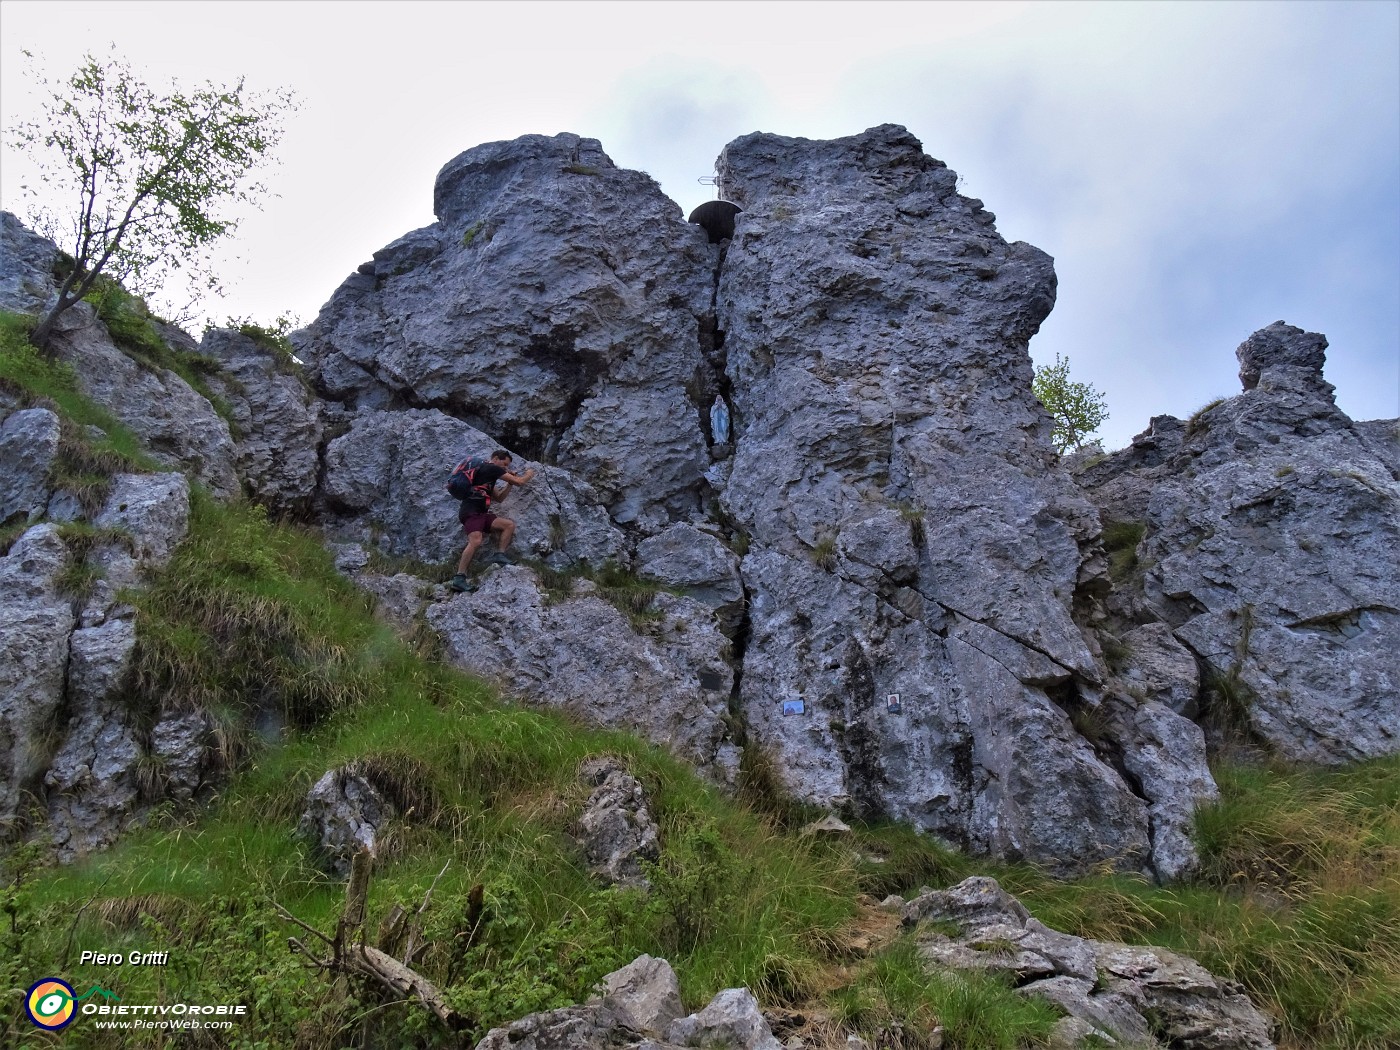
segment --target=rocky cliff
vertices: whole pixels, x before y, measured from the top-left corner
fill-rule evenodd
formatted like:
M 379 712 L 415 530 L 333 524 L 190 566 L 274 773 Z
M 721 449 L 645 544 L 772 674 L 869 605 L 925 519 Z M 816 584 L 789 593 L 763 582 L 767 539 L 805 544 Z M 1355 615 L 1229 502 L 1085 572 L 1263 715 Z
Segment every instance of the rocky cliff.
M 213 378 L 225 415 L 183 408 L 177 378 L 93 365 L 104 335 L 83 315 L 59 341 L 92 395 L 148 438 L 157 454 L 213 488 L 316 519 L 336 543 L 340 564 L 403 622 L 425 621 L 454 662 L 499 680 L 518 697 L 640 732 L 730 784 L 745 766 L 771 768 L 784 794 L 856 816 L 897 818 L 971 851 L 1075 870 L 1106 864 L 1172 878 L 1192 868 L 1191 813 L 1214 795 L 1202 725 L 1293 757 L 1332 762 L 1398 750 L 1400 479 L 1395 424 L 1354 424 L 1336 409 L 1321 375 L 1323 338 L 1274 324 L 1240 347 L 1244 393 L 1185 423 L 1162 416 L 1122 454 L 1063 466 L 1049 446 L 1050 421 L 1031 394 L 1028 343 L 1056 300 L 1052 259 L 996 233 L 995 218 L 902 128 L 888 125 L 827 143 L 756 133 L 731 142 L 716 161 L 722 197 L 739 206 L 732 237 L 713 245 L 644 174 L 616 168 L 593 139 L 533 136 L 475 147 L 445 165 L 435 185 L 436 223 L 389 244 L 348 278 L 294 343 L 309 380 L 237 332 L 208 332 L 200 351 L 224 365 Z M 444 477 L 456 460 L 501 446 L 541 474 L 500 509 L 518 521 L 523 566 L 490 571 L 470 595 L 375 571 L 368 549 L 438 564 L 462 545 Z M 7 219 L 3 290 L 10 308 L 30 309 L 46 295 L 43 247 Z M 6 513 L 52 517 L 52 498 L 37 467 L 5 484 Z M 15 667 L 31 648 L 6 640 Z M 26 602 L 51 598 L 38 582 Z

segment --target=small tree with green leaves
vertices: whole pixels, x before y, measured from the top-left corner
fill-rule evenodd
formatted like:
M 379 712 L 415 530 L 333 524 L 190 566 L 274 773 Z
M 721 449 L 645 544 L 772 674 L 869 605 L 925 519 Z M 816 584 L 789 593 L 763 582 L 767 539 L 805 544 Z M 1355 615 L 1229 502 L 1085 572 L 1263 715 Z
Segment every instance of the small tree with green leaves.
M 1052 417 L 1053 424 L 1052 441 L 1057 451 L 1062 455 L 1071 448 L 1080 448 L 1086 439 L 1109 417 L 1105 395 L 1090 384 L 1072 381 L 1069 376 L 1069 358 L 1061 358 L 1057 353 L 1055 364 L 1035 368 L 1032 391 Z
M 267 189 L 249 176 L 269 159 L 282 134 L 282 119 L 296 107 L 293 93 L 284 89 L 262 94 L 248 90 L 241 79 L 230 88 L 207 84 L 187 92 L 173 84 L 164 94 L 149 87 L 116 55 L 100 61 L 89 54 L 72 77 L 55 84 L 34 70 L 32 54 L 30 71 L 44 95 L 42 120 L 15 126 L 12 141 L 33 158 L 39 180 L 21 186 L 34 203 L 28 216 L 37 230 L 71 252 L 74 265 L 62 278 L 57 297 L 30 337 L 37 346 L 47 346 L 59 318 L 91 291 L 101 274 L 141 296 L 153 293 L 174 270 L 188 273 L 192 288 L 205 292 L 219 288 L 208 259 L 210 245 L 233 232 L 238 222 L 220 210 L 228 204 L 259 204 Z M 68 202 L 56 208 L 47 203 L 59 194 Z

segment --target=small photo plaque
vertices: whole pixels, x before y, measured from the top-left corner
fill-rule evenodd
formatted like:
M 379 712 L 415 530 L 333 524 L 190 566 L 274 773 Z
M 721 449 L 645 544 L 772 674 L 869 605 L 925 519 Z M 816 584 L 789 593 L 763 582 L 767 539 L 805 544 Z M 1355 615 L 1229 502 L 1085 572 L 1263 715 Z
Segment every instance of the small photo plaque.
M 782 710 L 784 715 L 800 715 L 805 713 L 805 699 L 802 698 L 783 701 Z
M 887 712 L 891 714 L 898 714 L 902 713 L 902 704 L 900 694 L 895 693 L 887 695 Z

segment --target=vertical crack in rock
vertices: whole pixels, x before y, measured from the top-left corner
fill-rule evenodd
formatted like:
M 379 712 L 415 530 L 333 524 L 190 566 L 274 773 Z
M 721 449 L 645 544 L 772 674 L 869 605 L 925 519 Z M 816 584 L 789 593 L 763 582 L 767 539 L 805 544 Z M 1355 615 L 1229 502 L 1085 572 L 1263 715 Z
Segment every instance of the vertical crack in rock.
M 749 611 L 750 593 L 745 586 L 739 621 L 730 640 L 730 655 L 733 674 L 732 684 L 727 704 L 727 713 L 732 741 L 740 750 L 741 768 L 752 762 L 754 757 L 749 750 L 751 744 L 748 726 L 742 702 L 742 693 L 746 654 L 750 639 L 751 623 Z
M 704 396 L 693 398 L 711 457 L 727 458 L 737 438 L 732 411 L 724 331 L 719 327 L 717 306 L 720 282 L 730 242 L 726 240 L 715 249 L 708 309 L 697 317 L 697 346 L 703 365 L 696 369 L 696 389 L 712 396 L 721 398 L 730 414 L 729 448 L 724 448 L 712 429 L 710 407 Z M 731 737 L 741 754 L 741 765 L 751 765 L 754 757 L 750 750 L 749 730 L 741 698 L 745 668 L 745 659 L 751 636 L 751 592 L 745 581 L 741 558 L 738 570 L 738 581 L 742 590 L 737 621 L 730 634 L 730 660 L 733 676 L 727 708 Z M 731 522 L 723 519 L 717 523 L 725 530 L 725 542 L 733 544 L 735 535 Z M 706 484 L 717 492 L 721 489 L 713 469 L 706 472 Z
M 850 799 L 854 813 L 863 820 L 874 820 L 885 814 L 888 785 L 882 759 L 882 742 L 873 722 L 877 715 L 877 698 L 874 672 L 868 657 L 856 638 L 850 638 L 846 645 L 846 663 L 849 686 L 843 713 L 845 720 L 838 726 L 833 726 L 835 738 L 848 774 Z

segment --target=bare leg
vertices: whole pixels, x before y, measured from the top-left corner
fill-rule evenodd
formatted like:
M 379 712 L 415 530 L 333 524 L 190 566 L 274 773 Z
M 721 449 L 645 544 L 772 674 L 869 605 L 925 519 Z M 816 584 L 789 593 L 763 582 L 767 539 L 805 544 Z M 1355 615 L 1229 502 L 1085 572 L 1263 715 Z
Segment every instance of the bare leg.
M 512 541 L 515 530 L 515 523 L 509 519 L 498 519 L 492 525 L 492 531 L 498 532 L 498 548 L 501 553 L 505 553 Z
M 458 563 L 457 572 L 464 575 L 483 539 L 483 533 L 479 531 L 469 535 L 467 544 L 463 551 Z

